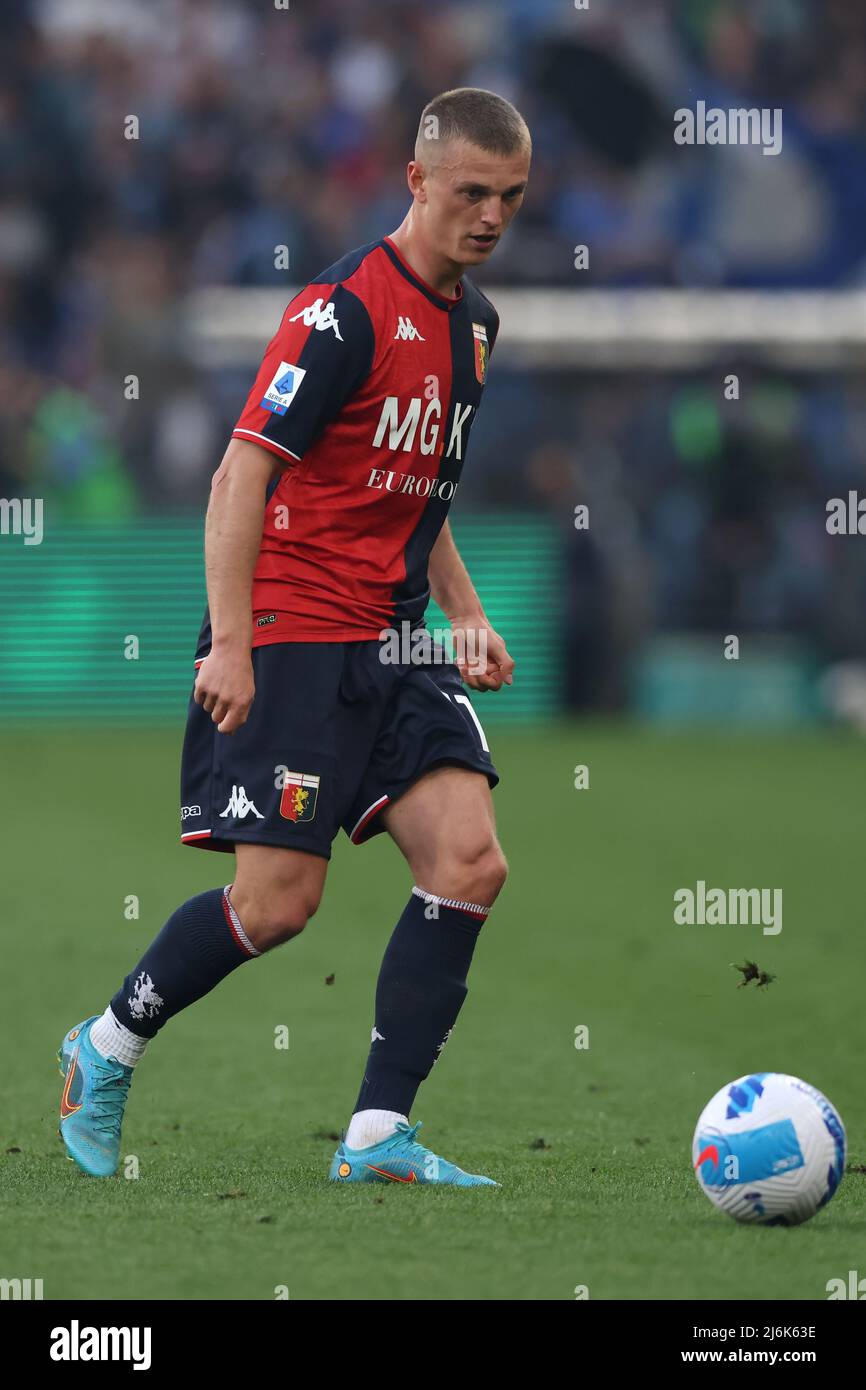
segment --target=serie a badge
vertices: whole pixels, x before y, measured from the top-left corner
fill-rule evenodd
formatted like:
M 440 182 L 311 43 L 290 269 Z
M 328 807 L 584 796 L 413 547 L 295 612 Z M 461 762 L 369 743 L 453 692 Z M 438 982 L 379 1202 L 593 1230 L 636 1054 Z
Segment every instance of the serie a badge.
M 486 382 L 487 367 L 490 354 L 486 328 L 484 324 L 473 322 L 475 364 L 476 378 L 482 386 Z
M 315 815 L 320 777 L 314 774 L 286 772 L 280 803 L 280 816 L 294 822 L 311 821 Z

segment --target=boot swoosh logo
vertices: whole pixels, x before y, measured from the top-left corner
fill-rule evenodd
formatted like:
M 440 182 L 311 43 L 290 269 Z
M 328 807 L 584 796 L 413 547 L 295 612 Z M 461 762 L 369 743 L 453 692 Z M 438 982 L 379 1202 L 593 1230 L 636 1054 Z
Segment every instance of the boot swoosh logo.
M 418 1180 L 414 1171 L 410 1172 L 409 1176 L 400 1176 L 385 1169 L 379 1168 L 374 1165 L 367 1164 L 368 1169 L 377 1173 L 389 1180 L 401 1183 L 413 1183 Z
M 70 1064 L 66 1079 L 65 1086 L 62 1094 L 60 1107 L 61 1119 L 66 1118 L 82 1108 L 82 1103 L 76 1104 L 69 1101 L 70 1088 L 77 1069 L 77 1060 L 78 1054 L 77 1049 Z

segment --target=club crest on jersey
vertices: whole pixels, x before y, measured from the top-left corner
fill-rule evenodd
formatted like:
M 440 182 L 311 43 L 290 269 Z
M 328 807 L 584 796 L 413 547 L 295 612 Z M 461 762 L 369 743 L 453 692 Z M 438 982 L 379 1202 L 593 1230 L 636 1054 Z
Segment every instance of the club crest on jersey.
M 291 404 L 306 373 L 306 369 L 302 369 L 295 365 L 282 360 L 261 402 L 262 407 L 279 415 L 284 415 Z
M 480 384 L 485 384 L 490 351 L 485 324 L 473 322 L 475 365 L 476 377 Z
M 286 771 L 280 804 L 280 816 L 294 822 L 311 821 L 315 815 L 320 778 L 318 775 Z

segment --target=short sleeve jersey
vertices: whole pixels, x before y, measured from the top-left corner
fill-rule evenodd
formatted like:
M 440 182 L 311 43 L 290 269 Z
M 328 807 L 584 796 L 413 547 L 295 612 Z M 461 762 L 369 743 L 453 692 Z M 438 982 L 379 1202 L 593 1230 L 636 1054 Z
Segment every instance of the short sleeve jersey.
M 419 278 L 388 237 L 347 255 L 307 285 L 287 307 L 232 435 L 270 450 L 284 467 L 269 491 L 253 587 L 253 645 L 283 641 L 342 641 L 375 639 L 385 627 L 421 622 L 429 597 L 428 560 L 457 490 L 499 325 L 497 313 L 482 292 L 464 276 L 453 298 L 444 297 Z M 199 652 L 210 645 L 207 619 Z

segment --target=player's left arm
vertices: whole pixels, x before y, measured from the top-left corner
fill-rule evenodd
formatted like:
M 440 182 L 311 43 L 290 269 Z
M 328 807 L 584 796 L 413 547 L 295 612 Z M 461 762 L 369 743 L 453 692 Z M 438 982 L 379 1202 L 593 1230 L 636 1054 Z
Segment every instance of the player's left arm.
M 455 658 L 463 679 L 470 688 L 480 691 L 497 690 L 513 683 L 514 660 L 508 654 L 504 640 L 491 626 L 483 610 L 481 602 L 455 544 L 449 525 L 446 521 L 431 552 L 428 571 L 432 596 L 448 617 L 455 640 Z

